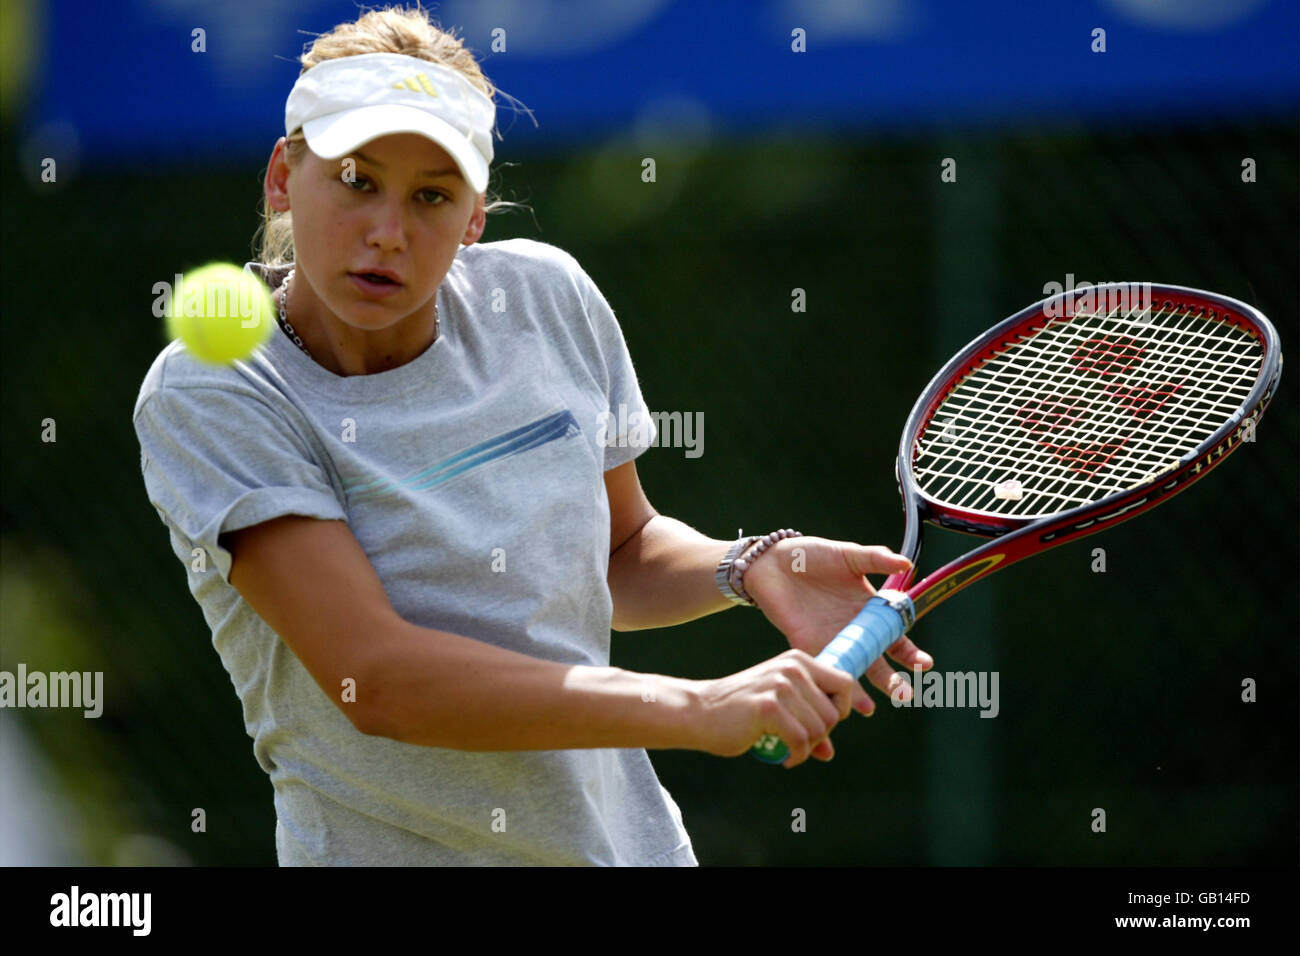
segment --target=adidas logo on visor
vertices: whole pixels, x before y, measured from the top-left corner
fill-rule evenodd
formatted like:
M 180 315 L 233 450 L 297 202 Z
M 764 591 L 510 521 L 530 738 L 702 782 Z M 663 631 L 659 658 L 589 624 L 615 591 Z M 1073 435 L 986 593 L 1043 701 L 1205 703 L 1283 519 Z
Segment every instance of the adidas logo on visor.
M 392 85 L 394 89 L 403 89 L 415 92 L 423 92 L 436 98 L 440 95 L 426 74 L 420 73 Z

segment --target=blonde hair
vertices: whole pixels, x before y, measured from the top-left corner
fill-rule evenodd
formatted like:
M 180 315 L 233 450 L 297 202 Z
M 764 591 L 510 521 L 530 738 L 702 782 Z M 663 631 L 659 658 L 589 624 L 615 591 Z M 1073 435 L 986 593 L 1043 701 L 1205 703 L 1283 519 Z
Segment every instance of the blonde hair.
M 473 54 L 451 30 L 444 31 L 418 4 L 413 9 L 391 6 L 369 11 L 355 21 L 337 25 L 331 32 L 317 36 L 300 58 L 303 73 L 322 62 L 342 57 L 375 53 L 395 53 L 421 58 L 456 70 L 491 99 L 499 92 L 483 73 Z M 272 209 L 264 194 L 261 209 L 262 223 L 253 241 L 259 262 L 271 268 L 294 261 L 294 249 L 291 213 Z M 286 138 L 285 161 L 292 167 L 301 162 L 308 148 L 300 127 Z M 489 192 L 486 207 L 488 213 L 521 205 L 494 198 Z

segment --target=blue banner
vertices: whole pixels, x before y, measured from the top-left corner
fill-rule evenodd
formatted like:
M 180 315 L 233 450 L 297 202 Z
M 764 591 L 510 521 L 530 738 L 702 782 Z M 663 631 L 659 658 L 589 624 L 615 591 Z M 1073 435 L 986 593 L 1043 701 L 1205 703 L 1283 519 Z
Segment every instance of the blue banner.
M 1300 17 L 1295 0 L 1081 0 L 1074 2 L 895 0 L 526 0 L 446 0 L 434 12 L 481 56 L 487 76 L 530 109 L 537 123 L 506 108 L 498 114 L 507 147 L 572 146 L 575 140 L 653 127 L 718 134 L 803 130 L 837 133 L 954 124 L 1067 125 L 1074 122 L 1184 121 L 1294 114 L 1300 99 L 1297 81 Z M 304 42 L 359 14 L 352 1 L 169 0 L 117 3 L 50 0 L 42 10 L 17 88 L 6 99 L 28 135 L 73 141 L 87 162 L 244 161 L 265 156 L 283 128 L 283 108 Z

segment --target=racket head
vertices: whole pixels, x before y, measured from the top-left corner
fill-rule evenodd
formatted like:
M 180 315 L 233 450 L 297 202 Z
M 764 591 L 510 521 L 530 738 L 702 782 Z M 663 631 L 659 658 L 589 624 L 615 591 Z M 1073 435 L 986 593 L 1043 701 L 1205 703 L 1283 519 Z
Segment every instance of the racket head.
M 949 577 L 944 596 L 1003 564 L 1136 516 L 1199 479 L 1254 434 L 1252 430 L 1277 388 L 1283 363 L 1276 331 L 1260 311 L 1235 299 L 1187 287 L 1141 283 L 1118 283 L 1070 289 L 1027 307 L 970 342 L 935 375 L 914 406 L 900 438 L 897 472 L 907 525 L 902 551 L 916 562 L 922 521 L 991 539 L 1013 534 L 1015 545 L 1002 549 L 989 546 L 972 551 L 959 575 L 952 564 L 912 586 L 912 572 L 891 576 L 884 587 L 906 590 L 917 602 L 917 617 L 938 602 L 919 595 Z

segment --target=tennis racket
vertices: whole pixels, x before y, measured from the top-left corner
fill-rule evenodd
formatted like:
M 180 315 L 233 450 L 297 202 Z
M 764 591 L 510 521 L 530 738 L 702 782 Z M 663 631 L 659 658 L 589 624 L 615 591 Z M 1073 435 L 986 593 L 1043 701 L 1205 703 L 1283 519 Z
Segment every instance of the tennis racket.
M 900 440 L 896 472 L 906 515 L 902 553 L 913 562 L 912 570 L 894 575 L 817 657 L 857 678 L 924 615 L 965 587 L 1020 560 L 1135 517 L 1190 486 L 1254 436 L 1255 426 L 1275 391 L 1283 365 L 1276 331 L 1259 311 L 1240 301 L 1195 289 L 1143 283 L 1078 287 L 1038 302 L 997 325 L 963 348 L 930 382 L 911 411 Z M 924 522 L 993 539 L 913 583 Z M 778 736 L 767 734 L 752 750 L 763 762 L 783 763 L 789 750 Z

